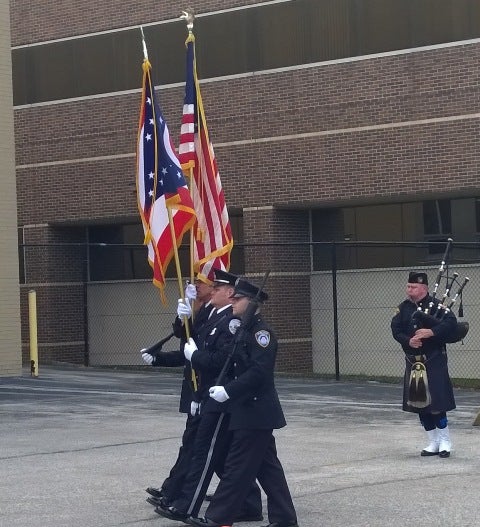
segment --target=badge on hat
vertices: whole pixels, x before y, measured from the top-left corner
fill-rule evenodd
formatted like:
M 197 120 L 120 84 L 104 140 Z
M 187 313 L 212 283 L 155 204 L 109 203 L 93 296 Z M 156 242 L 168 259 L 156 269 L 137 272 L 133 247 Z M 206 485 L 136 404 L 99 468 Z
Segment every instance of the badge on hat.
M 219 269 L 214 268 L 214 284 L 221 285 L 226 285 L 235 286 L 236 281 L 238 277 L 226 271 Z
M 409 273 L 408 282 L 409 283 L 417 283 L 421 284 L 428 285 L 428 278 L 426 273 L 422 272 L 413 272 L 413 271 Z
M 256 333 L 255 334 L 255 338 L 257 342 L 261 347 L 265 348 L 269 345 L 270 341 L 270 333 L 266 330 L 261 330 Z

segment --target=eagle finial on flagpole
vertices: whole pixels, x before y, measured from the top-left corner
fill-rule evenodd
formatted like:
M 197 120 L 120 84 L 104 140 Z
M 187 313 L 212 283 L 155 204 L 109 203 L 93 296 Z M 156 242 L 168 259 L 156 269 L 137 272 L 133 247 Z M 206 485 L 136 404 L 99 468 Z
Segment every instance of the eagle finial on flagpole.
M 193 9 L 190 7 L 188 7 L 187 10 L 182 11 L 182 14 L 180 15 L 180 19 L 184 19 L 187 23 L 187 28 L 190 34 L 193 30 L 193 26 L 195 17 Z

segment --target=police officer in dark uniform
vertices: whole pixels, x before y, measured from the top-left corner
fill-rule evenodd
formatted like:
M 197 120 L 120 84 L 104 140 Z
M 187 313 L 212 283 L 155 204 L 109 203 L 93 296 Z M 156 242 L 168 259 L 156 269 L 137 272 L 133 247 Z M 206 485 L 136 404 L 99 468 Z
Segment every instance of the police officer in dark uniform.
M 142 353 L 142 357 L 145 363 L 157 367 L 183 367 L 183 378 L 180 397 L 179 412 L 187 414 L 185 428 L 176 461 L 160 488 L 151 486 L 146 488 L 146 492 L 150 495 L 146 500 L 156 507 L 161 503 L 167 505 L 178 496 L 191 465 L 191 459 L 193 452 L 193 446 L 200 419 L 199 414 L 199 405 L 194 396 L 195 392 L 192 376 L 191 363 L 185 359 L 183 349 L 186 342 L 186 334 L 183 317 L 191 315 L 191 304 L 195 301 L 201 305 L 195 314 L 193 322 L 189 321 L 190 335 L 198 337 L 209 318 L 214 308 L 211 302 L 212 284 L 206 281 L 196 280 L 196 285 L 188 284 L 185 293 L 185 298 L 179 301 L 176 318 L 173 324 L 174 335 L 180 339 L 180 349 L 166 352 L 160 351 L 153 354 Z
M 188 523 L 196 526 L 219 527 L 232 524 L 251 484 L 257 479 L 267 496 L 269 527 L 298 527 L 296 513 L 282 466 L 277 456 L 275 441 L 272 430 L 284 427 L 286 423 L 274 383 L 274 369 L 277 350 L 277 341 L 272 331 L 263 319 L 258 308 L 252 320 L 242 320 L 241 340 L 237 346 L 233 366 L 234 374 L 232 380 L 226 382 L 224 386 L 215 386 L 210 389 L 210 397 L 216 401 L 228 405 L 231 414 L 230 425 L 232 437 L 225 465 L 225 473 L 219 484 L 203 518 L 189 518 Z M 234 317 L 244 315 L 251 301 L 255 299 L 261 303 L 268 299 L 268 295 L 253 284 L 243 279 L 239 279 L 236 284 L 232 304 Z
M 209 388 L 214 385 L 217 377 L 224 365 L 231 347 L 236 328 L 240 325 L 240 320 L 232 317 L 231 297 L 237 277 L 223 270 L 215 269 L 212 302 L 215 308 L 195 340 L 191 339 L 184 347 L 185 356 L 199 374 L 199 386 L 196 396 L 200 406 L 200 421 L 196 435 L 190 469 L 185 479 L 181 492 L 168 506 L 160 505 L 156 508 L 157 513 L 172 520 L 183 521 L 189 516 L 198 514 L 214 472 L 221 478 L 224 460 L 228 446 L 230 437 L 228 429 L 230 417 L 226 407 L 209 397 Z M 242 508 L 237 516 L 235 521 L 255 521 L 263 519 L 260 489 L 253 481 Z
M 447 412 L 456 408 L 451 380 L 449 375 L 446 344 L 456 331 L 456 317 L 450 311 L 439 310 L 439 301 L 428 294 L 428 278 L 425 272 L 410 272 L 406 289 L 407 297 L 399 306 L 391 322 L 392 336 L 400 343 L 405 354 L 406 364 L 404 380 L 403 403 L 403 411 L 417 413 L 421 423 L 428 435 L 429 443 L 421 452 L 421 456 L 439 456 L 445 458 L 450 456 L 451 446 L 447 417 Z M 424 323 L 432 317 L 435 325 Z M 420 317 L 424 313 L 430 313 Z

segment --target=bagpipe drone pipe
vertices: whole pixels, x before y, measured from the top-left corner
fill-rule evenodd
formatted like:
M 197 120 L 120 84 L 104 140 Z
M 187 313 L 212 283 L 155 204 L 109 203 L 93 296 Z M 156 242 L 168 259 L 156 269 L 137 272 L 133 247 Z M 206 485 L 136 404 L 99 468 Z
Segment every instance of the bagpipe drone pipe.
M 462 300 L 463 290 L 469 281 L 469 277 L 464 277 L 462 281 L 459 280 L 459 274 L 454 271 L 449 279 L 447 261 L 452 246 L 453 240 L 449 237 L 447 244 L 437 275 L 429 304 L 424 310 L 420 308 L 412 314 L 415 323 L 418 327 L 431 329 L 440 323 L 448 313 L 453 312 L 453 309 L 459 299 L 459 305 L 458 316 L 463 319 L 463 305 Z M 469 329 L 469 323 L 466 321 L 457 321 L 456 330 L 446 341 L 448 343 L 455 343 L 463 340 L 467 334 Z M 445 274 L 445 289 L 442 298 L 437 302 L 435 301 L 441 281 Z M 457 287 L 456 293 L 453 293 L 453 287 Z

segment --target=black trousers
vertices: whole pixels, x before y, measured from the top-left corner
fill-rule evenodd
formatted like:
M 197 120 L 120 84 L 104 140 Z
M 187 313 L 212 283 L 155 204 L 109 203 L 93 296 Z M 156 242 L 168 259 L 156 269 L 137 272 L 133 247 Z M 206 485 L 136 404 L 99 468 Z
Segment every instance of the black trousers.
M 187 416 L 185 428 L 182 438 L 182 443 L 179 449 L 176 461 L 170 471 L 169 475 L 162 484 L 161 489 L 167 501 L 171 502 L 177 498 L 180 493 L 187 475 L 190 470 L 194 444 L 200 421 L 199 415 L 194 417 L 189 414 Z
M 247 494 L 253 482 L 257 479 L 267 496 L 268 517 L 270 523 L 296 523 L 296 514 L 291 496 L 282 466 L 277 456 L 275 440 L 271 430 L 234 430 L 232 434 L 232 439 L 226 461 L 224 474 L 206 511 L 205 517 L 223 525 L 232 525 Z
M 229 424 L 229 414 L 214 412 L 201 415 L 195 439 L 193 455 L 191 459 L 191 466 L 185 478 L 181 492 L 176 500 L 172 504 L 177 509 L 191 516 L 197 516 L 201 507 L 213 475 L 216 472 L 219 478 L 223 477 L 225 461 L 232 435 L 228 430 Z M 242 503 L 239 508 L 239 514 L 244 515 L 261 515 L 262 507 L 260 490 L 254 478 L 248 488 Z

